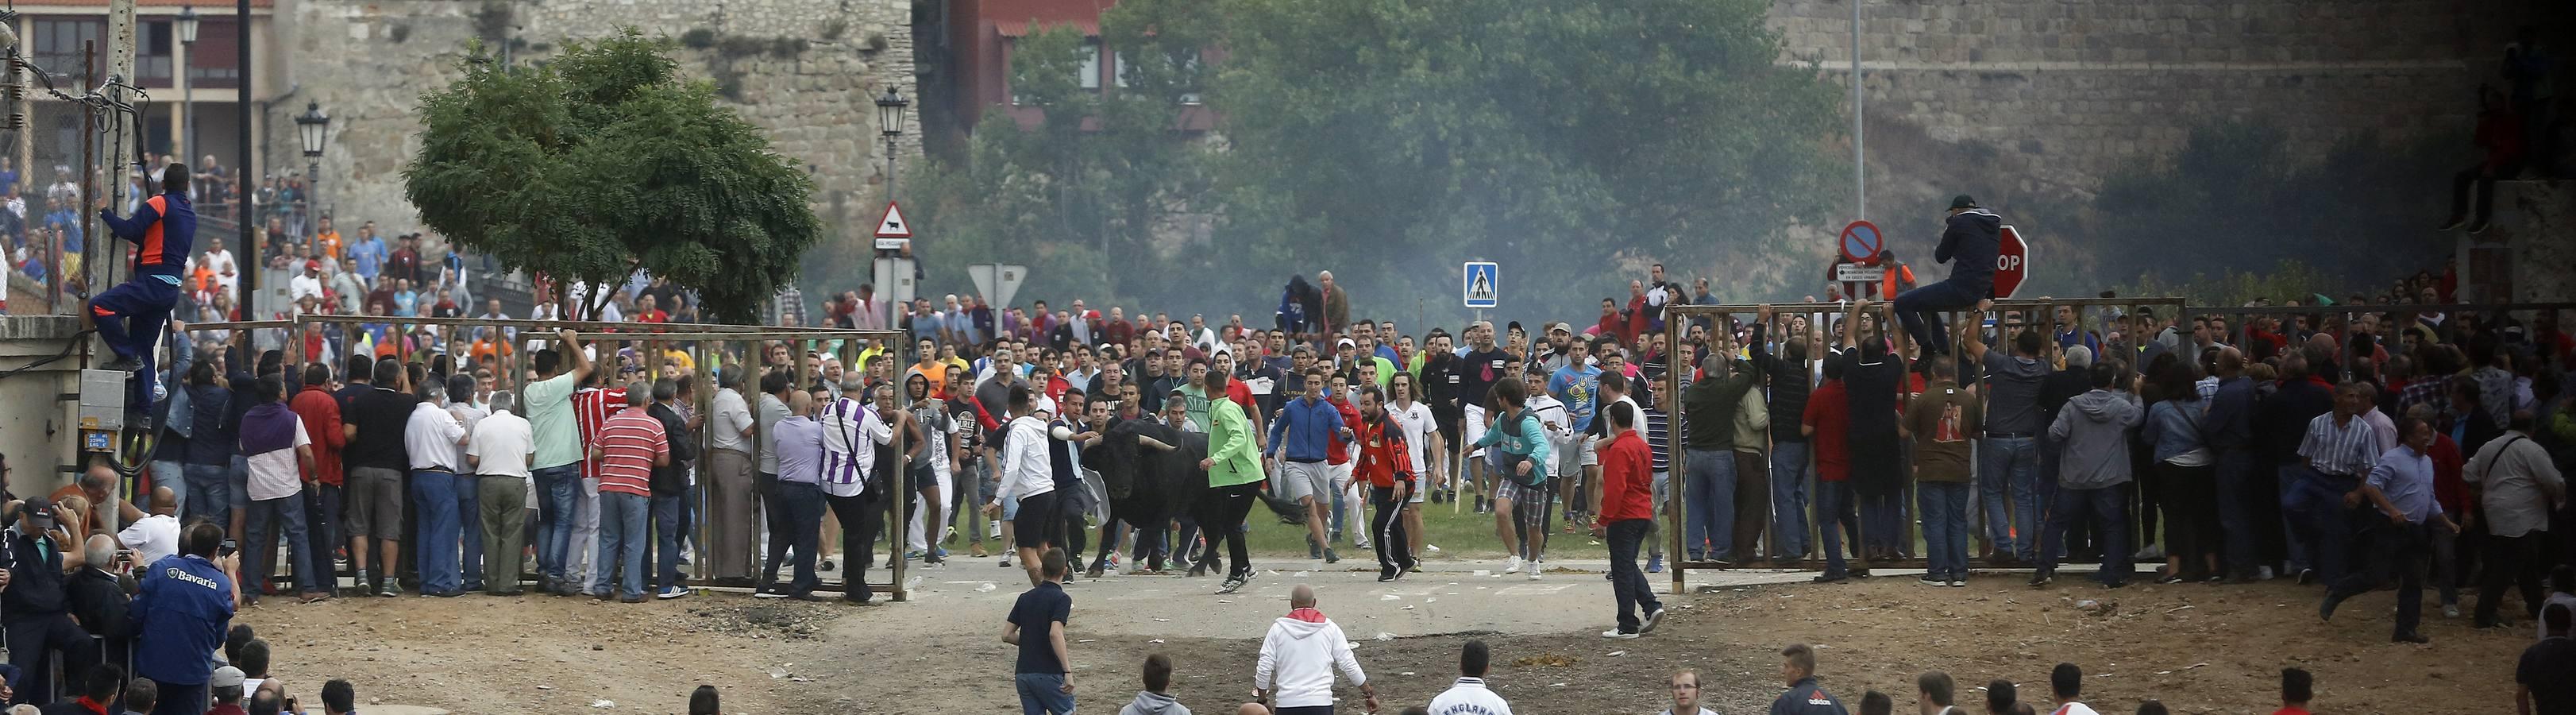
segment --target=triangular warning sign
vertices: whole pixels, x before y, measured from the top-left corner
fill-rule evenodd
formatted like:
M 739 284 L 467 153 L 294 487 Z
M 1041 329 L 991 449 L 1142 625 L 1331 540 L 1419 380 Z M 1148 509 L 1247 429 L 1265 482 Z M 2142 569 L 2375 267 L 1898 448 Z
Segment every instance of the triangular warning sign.
M 909 238 L 913 235 L 911 228 L 900 212 L 899 205 L 891 201 L 881 219 L 874 235 L 879 238 Z

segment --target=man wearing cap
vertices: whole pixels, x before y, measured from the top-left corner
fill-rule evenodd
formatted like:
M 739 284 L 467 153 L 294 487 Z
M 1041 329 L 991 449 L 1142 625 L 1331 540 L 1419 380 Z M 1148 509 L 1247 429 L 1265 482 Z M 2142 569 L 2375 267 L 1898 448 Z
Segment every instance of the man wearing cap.
M 245 687 L 247 679 L 245 672 L 235 666 L 227 665 L 211 671 L 208 685 L 212 706 L 204 711 L 204 715 L 247 715 L 243 707 Z
M 98 662 L 97 646 L 69 613 L 65 569 L 80 567 L 84 561 L 75 544 L 79 544 L 55 521 L 54 505 L 44 497 L 33 497 L 23 504 L 18 522 L 6 531 L 7 542 L 5 590 L 0 590 L 0 624 L 4 624 L 9 661 L 21 674 L 13 702 L 33 704 L 53 703 L 47 655 L 59 652 L 66 682 L 78 682 L 85 665 Z
M 302 271 L 289 281 L 291 298 L 295 301 L 300 302 L 308 298 L 321 300 L 324 292 L 320 261 L 309 259 L 303 262 Z
M 1954 198 L 1948 210 L 1947 225 L 1934 255 L 1936 262 L 1952 263 L 1952 271 L 1948 279 L 1899 294 L 1891 305 L 1911 339 L 1930 353 L 1948 353 L 1950 340 L 1938 311 L 1970 308 L 1991 297 L 1996 260 L 2000 250 L 2001 217 L 1980 207 L 1972 197 L 1963 194 Z

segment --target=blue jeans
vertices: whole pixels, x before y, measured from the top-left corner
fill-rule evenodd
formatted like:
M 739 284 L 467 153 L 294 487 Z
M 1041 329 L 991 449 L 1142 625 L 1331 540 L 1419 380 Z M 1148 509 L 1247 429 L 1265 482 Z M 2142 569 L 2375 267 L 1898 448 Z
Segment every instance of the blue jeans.
M 183 469 L 187 497 L 180 520 L 184 523 L 205 519 L 221 524 L 228 523 L 229 495 L 228 465 L 219 465 L 186 464 Z
M 413 535 L 416 567 L 420 575 L 422 594 L 448 593 L 461 591 L 461 567 L 458 561 L 458 546 L 460 542 L 460 526 L 457 511 L 456 479 L 454 473 L 437 470 L 413 470 L 408 497 L 415 513 L 417 532 Z
M 1825 574 L 1829 576 L 1840 576 L 1848 572 L 1844 546 L 1845 527 L 1858 525 L 1854 511 L 1853 496 L 1849 482 L 1820 481 L 1817 484 L 1816 504 L 1817 520 L 1827 563 Z
M 232 457 L 226 471 L 227 483 L 226 500 L 222 507 L 227 510 L 246 510 L 248 505 L 247 489 L 248 471 L 248 464 L 246 456 L 236 454 Z
M 656 561 L 656 583 L 658 587 L 667 588 L 681 585 L 678 563 L 679 552 L 678 548 L 685 497 L 681 495 L 651 496 L 650 503 Z
M 1023 715 L 1069 715 L 1075 711 L 1075 705 L 1072 695 L 1063 690 L 1064 678 L 1062 674 L 1020 673 L 1015 675 L 1015 683 Z M 1032 637 L 1024 633 L 1022 637 Z
M 2039 471 L 2037 438 L 1985 438 L 1978 446 L 1978 488 L 1988 539 L 1998 555 L 2009 554 L 2025 561 L 2036 561 L 2036 537 L 2044 510 L 2037 494 Z
M 2251 500 L 2255 498 L 2251 484 L 2256 466 L 2251 450 L 2240 448 L 2217 450 L 2216 469 L 2217 513 L 2223 534 L 2223 563 L 2231 572 L 2253 571 L 2257 561 L 2255 536 L 2253 532 Z
M 2309 471 L 2303 464 L 2283 464 L 2276 467 L 2276 489 L 2279 502 L 2286 566 L 2291 574 L 2311 567 L 2312 563 L 2309 539 L 2299 521 L 2300 517 L 2296 507 L 2301 482 Z
M 136 276 L 126 282 L 101 292 L 90 301 L 93 323 L 101 339 L 117 356 L 138 358 L 141 366 L 129 389 L 129 404 L 139 408 L 151 406 L 155 380 L 155 346 L 161 338 L 172 310 L 180 295 L 179 286 L 148 276 Z
M 462 546 L 461 571 L 464 590 L 480 591 L 484 588 L 484 543 L 482 539 L 479 477 L 473 474 L 459 473 L 454 476 L 453 488 L 455 492 L 453 504 L 456 511 Z
M 1732 450 L 1691 450 L 1686 453 L 1687 476 L 1684 486 L 1685 508 L 1685 551 L 1693 561 L 1708 557 L 1722 557 L 1732 553 L 1732 533 L 1734 522 L 1733 500 L 1736 480 L 1735 458 Z
M 2350 554 L 2354 535 L 2354 510 L 2345 506 L 2341 497 L 2359 487 L 2360 480 L 2354 477 L 2323 474 L 2303 467 L 2299 482 L 2284 509 L 2293 514 L 2291 533 L 2304 537 L 2311 550 L 2314 567 L 2322 583 L 2336 583 L 2355 571 Z
M 1778 559 L 1802 559 L 1807 551 L 1807 499 L 1806 486 L 1809 469 L 1808 459 L 1810 444 L 1806 442 L 1776 442 L 1769 465 L 1772 498 L 1775 506 L 1774 515 L 1773 558 Z
M 308 537 L 304 493 L 298 493 L 276 499 L 252 501 L 247 513 L 246 524 L 250 546 L 244 548 L 246 573 L 263 583 L 276 572 L 271 538 L 281 532 L 287 542 L 294 582 L 301 592 L 311 593 L 323 590 L 319 580 L 327 573 L 328 559 L 317 559 Z
M 175 503 L 184 509 L 187 505 L 189 491 L 185 476 L 185 465 L 178 461 L 153 461 L 148 465 L 152 487 L 168 487 L 173 491 Z M 150 512 L 150 495 L 148 490 L 138 490 L 134 497 L 134 502 L 138 508 Z
M 544 577 L 550 581 L 564 579 L 567 571 L 570 542 L 573 528 L 575 498 L 581 476 L 580 463 L 532 470 L 540 497 L 538 560 Z
M 1939 579 L 1964 579 L 1967 569 L 1967 510 L 1969 485 L 1965 483 L 1922 481 L 1917 483 L 1917 497 L 1922 520 L 1929 574 Z
M 1945 354 L 1950 352 L 1950 342 L 1943 319 L 1937 311 L 1971 308 L 1991 292 L 1991 286 L 1977 286 L 1954 278 L 1916 288 L 1894 297 L 1891 305 L 1903 327 L 1916 343 L 1925 347 L 1928 354 Z
M 2056 553 L 2061 551 L 2071 530 L 2090 527 L 2099 533 L 2103 562 L 2097 579 L 2105 584 L 2124 583 L 2132 572 L 2130 538 L 2126 508 L 2126 496 L 2120 485 L 2107 487 L 2079 489 L 2071 488 L 2061 489 L 2049 522 L 2047 534 L 2052 543 L 2043 545 L 2040 552 L 2051 555 L 2040 563 L 2042 573 L 2053 572 L 2057 563 Z
M 613 586 L 621 597 L 639 598 L 643 595 L 645 541 L 650 534 L 647 525 L 648 497 L 620 492 L 602 491 L 599 495 L 600 530 L 595 567 L 599 572 L 598 586 L 592 595 L 607 595 Z M 613 585 L 610 579 L 611 569 L 618 569 L 620 574 Z

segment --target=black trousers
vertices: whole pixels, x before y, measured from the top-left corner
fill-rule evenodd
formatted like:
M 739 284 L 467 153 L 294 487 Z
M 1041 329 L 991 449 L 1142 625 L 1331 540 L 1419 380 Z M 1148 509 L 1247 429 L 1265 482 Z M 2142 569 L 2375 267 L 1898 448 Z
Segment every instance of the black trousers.
M 874 592 L 867 582 L 867 572 L 873 563 L 874 548 L 883 529 L 886 516 L 883 505 L 871 498 L 873 494 L 846 497 L 826 495 L 826 499 L 841 528 L 841 548 L 843 555 L 844 598 L 857 601 L 871 601 Z
M 55 684 L 51 680 L 51 671 L 46 665 L 46 656 L 59 652 L 64 677 L 69 683 L 78 684 L 89 668 L 100 661 L 95 641 L 67 613 L 8 619 L 5 625 L 10 664 L 19 670 L 20 678 L 13 703 L 44 706 L 55 701 Z
M 1409 549 L 1410 538 L 1402 515 L 1407 500 L 1398 498 L 1395 487 L 1372 487 L 1370 501 L 1375 511 L 1371 519 L 1371 534 L 1382 575 L 1411 568 L 1414 560 Z
M 1228 550 L 1228 578 L 1238 578 L 1251 573 L 1248 550 L 1243 530 L 1232 527 L 1243 523 L 1256 501 L 1261 485 L 1260 481 L 1250 483 L 1210 488 L 1204 495 L 1197 521 L 1203 526 L 1202 532 L 1208 540 L 1211 552 L 1220 538 L 1224 541 Z
M 2479 598 L 2474 610 L 2474 623 L 2479 627 L 2491 627 L 2499 622 L 2501 605 L 2509 583 L 2519 590 L 2526 614 L 2537 618 L 2539 606 L 2543 603 L 2540 574 L 2547 562 L 2540 555 L 2541 540 L 2546 538 L 2546 532 L 2532 532 L 2513 537 L 2487 536 L 2483 567 L 2479 581 Z

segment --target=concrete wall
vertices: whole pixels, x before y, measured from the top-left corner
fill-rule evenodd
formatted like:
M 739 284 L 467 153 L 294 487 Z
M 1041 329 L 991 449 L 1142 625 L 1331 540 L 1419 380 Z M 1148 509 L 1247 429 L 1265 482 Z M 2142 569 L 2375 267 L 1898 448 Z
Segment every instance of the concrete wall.
M 60 395 L 78 392 L 80 355 L 74 355 L 0 379 L 0 419 L 0 455 L 5 455 L 13 472 L 8 479 L 11 491 L 21 496 L 42 495 L 70 481 L 71 475 L 62 468 L 75 463 L 78 430 L 74 422 L 76 404 L 57 401 Z M 35 316 L 23 315 L 0 317 L 0 371 L 15 370 L 58 354 L 81 327 L 77 316 Z
M 2567 269 L 2576 265 L 2576 181 L 2510 181 L 2497 183 L 2492 227 L 2475 236 L 2459 231 L 2457 259 L 2462 269 L 2463 298 L 2472 302 L 2576 302 L 2576 274 Z
M 870 225 L 880 207 L 886 163 L 872 99 L 891 83 L 908 97 L 918 97 L 913 78 L 909 0 L 732 0 L 715 4 L 681 0 L 281 0 L 283 43 L 294 59 L 286 74 L 296 88 L 267 110 L 262 154 L 273 169 L 304 168 L 291 117 L 316 101 L 333 117 L 331 142 L 320 172 L 319 198 L 350 227 L 369 218 L 391 233 L 417 230 L 416 215 L 403 199 L 401 171 L 417 148 L 417 97 L 453 79 L 467 39 L 482 37 L 488 46 L 511 45 L 516 60 L 540 59 L 566 38 L 599 38 L 631 24 L 647 34 L 678 38 L 700 28 L 715 33 L 716 47 L 681 49 L 676 55 L 684 72 L 719 81 L 748 120 L 767 129 L 777 152 L 812 168 L 819 189 L 815 201 L 828 226 Z M 797 39 L 801 50 L 750 52 L 725 49 Z M 918 127 L 908 126 L 898 153 L 918 157 Z

